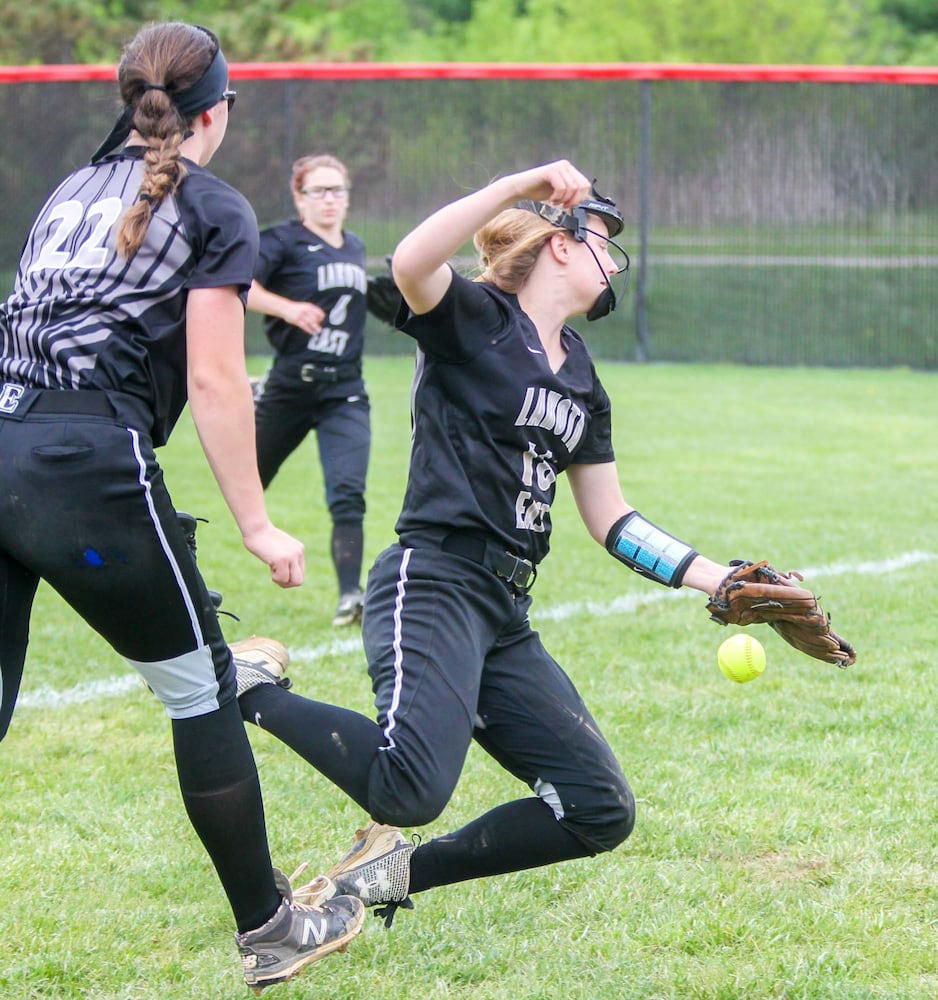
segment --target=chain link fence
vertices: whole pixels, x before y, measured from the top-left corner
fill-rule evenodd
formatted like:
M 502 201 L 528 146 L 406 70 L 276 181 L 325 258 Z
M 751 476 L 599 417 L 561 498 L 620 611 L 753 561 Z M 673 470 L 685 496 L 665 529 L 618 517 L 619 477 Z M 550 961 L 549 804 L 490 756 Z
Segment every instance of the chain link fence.
M 591 79 L 547 74 L 500 76 L 498 65 L 462 78 L 380 78 L 380 65 L 360 80 L 292 77 L 232 66 L 232 80 L 239 95 L 226 139 L 210 166 L 248 196 L 262 226 L 293 214 L 288 185 L 291 161 L 312 152 L 334 152 L 350 166 L 353 182 L 349 227 L 365 238 L 372 270 L 379 271 L 400 237 L 435 207 L 506 172 L 565 156 L 596 177 L 599 191 L 616 199 L 627 220 L 621 240 L 633 257 L 629 290 L 614 315 L 597 324 L 579 324 L 598 356 L 605 359 L 938 368 L 938 129 L 938 72 L 908 85 L 871 79 L 837 82 L 802 79 L 715 79 L 635 73 Z M 8 83 L 0 87 L 0 106 L 5 138 L 0 153 L 0 276 L 8 293 L 25 233 L 43 200 L 64 174 L 86 161 L 117 115 L 115 82 L 77 79 Z M 410 342 L 375 324 L 368 331 L 369 352 L 411 351 Z M 249 313 L 249 347 L 267 352 L 257 317 Z M 469 247 L 460 263 L 472 267 Z

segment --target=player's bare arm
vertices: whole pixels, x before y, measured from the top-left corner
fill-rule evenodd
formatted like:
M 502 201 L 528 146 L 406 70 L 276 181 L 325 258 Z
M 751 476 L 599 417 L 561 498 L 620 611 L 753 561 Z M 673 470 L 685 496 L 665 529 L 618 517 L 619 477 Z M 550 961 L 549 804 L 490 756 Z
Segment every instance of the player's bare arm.
M 320 333 L 326 313 L 314 303 L 294 300 L 270 291 L 254 280 L 249 291 L 247 305 L 250 310 L 263 314 L 277 317 L 309 334 Z
M 567 474 L 579 513 L 591 536 L 598 542 L 608 548 L 610 533 L 614 526 L 632 513 L 640 517 L 624 498 L 621 489 L 616 464 L 611 462 L 599 464 L 575 464 L 568 467 Z M 699 590 L 709 595 L 713 593 L 727 573 L 728 567 L 717 563 L 688 548 L 690 560 L 684 569 L 680 585 Z
M 543 200 L 562 208 L 571 208 L 585 198 L 591 190 L 591 182 L 567 160 L 562 160 L 496 179 L 487 186 L 438 210 L 407 235 L 397 247 L 392 260 L 392 271 L 396 284 L 413 312 L 419 314 L 430 311 L 442 298 L 451 283 L 451 272 L 447 262 L 469 240 L 478 229 L 499 212 L 524 199 Z
M 580 516 L 593 539 L 603 545 L 612 523 L 634 509 L 624 500 L 615 462 L 594 464 L 571 464 L 567 470 L 567 476 Z
M 297 586 L 303 582 L 305 562 L 302 543 L 276 528 L 269 520 L 257 468 L 254 435 L 253 403 L 243 355 L 243 308 L 234 287 L 191 290 L 187 305 L 187 353 L 189 402 L 194 422 L 211 469 L 240 530 L 246 547 L 270 567 L 274 581 L 282 586 Z

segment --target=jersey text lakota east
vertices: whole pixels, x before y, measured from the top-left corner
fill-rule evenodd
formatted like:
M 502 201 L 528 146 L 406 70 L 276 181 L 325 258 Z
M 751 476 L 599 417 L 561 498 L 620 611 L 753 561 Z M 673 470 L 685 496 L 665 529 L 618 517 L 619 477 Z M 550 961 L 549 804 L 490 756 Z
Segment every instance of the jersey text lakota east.
M 530 385 L 526 390 L 524 400 L 515 422 L 515 426 L 537 427 L 556 435 L 570 455 L 574 452 L 582 437 L 587 424 L 585 412 L 574 402 L 557 391 Z M 534 443 L 529 443 L 522 462 L 522 488 L 515 501 L 516 528 L 540 532 L 545 531 L 550 509 L 550 502 L 536 499 L 531 493 L 533 487 L 552 496 L 557 473 L 554 453 L 550 449 L 540 453 Z
M 342 294 L 329 310 L 327 317 L 327 323 L 322 330 L 310 337 L 307 346 L 309 350 L 339 356 L 343 355 L 350 336 L 343 328 L 348 317 L 348 306 L 352 299 L 352 294 Z M 365 270 L 359 265 L 342 261 L 335 261 L 317 267 L 317 284 L 320 292 L 336 288 L 350 288 L 365 295 L 367 286 L 367 276 Z
M 363 294 L 367 292 L 367 276 L 365 270 L 357 264 L 341 261 L 335 261 L 317 267 L 317 283 L 320 291 L 340 287 L 352 288 Z

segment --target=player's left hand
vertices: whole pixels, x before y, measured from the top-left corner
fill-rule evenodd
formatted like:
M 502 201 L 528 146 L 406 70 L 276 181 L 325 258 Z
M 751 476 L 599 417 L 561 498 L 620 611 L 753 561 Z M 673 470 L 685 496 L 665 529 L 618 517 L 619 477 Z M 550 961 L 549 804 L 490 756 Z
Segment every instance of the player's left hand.
M 800 585 L 801 575 L 796 573 L 782 574 L 764 561 L 754 563 L 735 560 L 731 569 L 711 596 L 707 605 L 711 618 L 719 623 L 745 626 L 756 623 L 766 623 L 794 648 L 815 658 L 844 667 L 856 662 L 856 653 L 852 645 L 831 629 L 829 616 L 822 609 L 813 593 Z
M 267 526 L 243 536 L 244 546 L 253 554 L 269 566 L 273 582 L 284 588 L 300 586 L 304 582 L 305 572 L 305 548 L 302 542 L 268 522 Z

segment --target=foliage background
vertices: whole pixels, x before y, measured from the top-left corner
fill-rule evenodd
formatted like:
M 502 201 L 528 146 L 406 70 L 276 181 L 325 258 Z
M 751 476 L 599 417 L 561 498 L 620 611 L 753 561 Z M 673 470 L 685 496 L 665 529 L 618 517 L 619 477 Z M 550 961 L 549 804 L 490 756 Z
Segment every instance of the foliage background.
M 371 271 L 381 271 L 400 238 L 435 207 L 504 173 L 565 155 L 584 168 L 622 209 L 626 225 L 619 242 L 632 254 L 631 284 L 612 317 L 589 332 L 596 355 L 619 360 L 728 361 L 764 364 L 893 365 L 938 368 L 938 331 L 933 316 L 938 287 L 938 153 L 938 86 L 785 82 L 486 79 L 262 80 L 237 77 L 238 105 L 213 170 L 248 196 L 262 227 L 294 213 L 287 182 L 293 160 L 307 152 L 336 152 L 349 166 L 354 181 L 348 226 L 365 240 Z M 106 81 L 0 85 L 0 119 L 7 123 L 7 139 L 0 153 L 0 288 L 10 289 L 25 235 L 38 208 L 66 171 L 81 166 L 110 127 L 117 110 L 114 83 Z M 368 329 L 368 353 L 394 352 L 401 341 L 375 320 Z M 257 314 L 248 314 L 250 351 L 270 353 Z M 466 247 L 459 264 L 470 270 L 475 258 Z
M 640 61 L 931 65 L 938 62 L 938 6 L 931 0 L 667 0 L 289 0 L 262 0 L 236 5 L 227 0 L 172 0 L 48 0 L 41 4 L 25 4 L 18 0 L 0 0 L 0 64 L 114 62 L 124 41 L 145 21 L 176 18 L 206 24 L 220 35 L 230 58 L 239 60 L 510 61 Z

